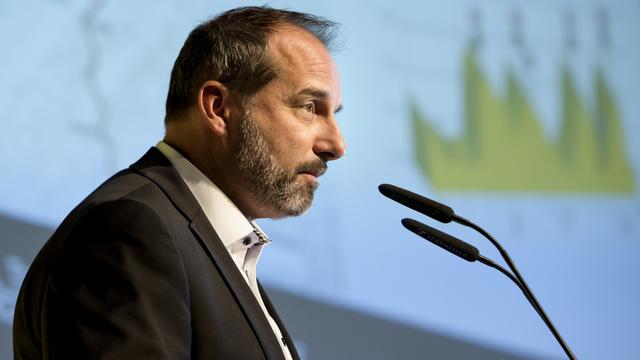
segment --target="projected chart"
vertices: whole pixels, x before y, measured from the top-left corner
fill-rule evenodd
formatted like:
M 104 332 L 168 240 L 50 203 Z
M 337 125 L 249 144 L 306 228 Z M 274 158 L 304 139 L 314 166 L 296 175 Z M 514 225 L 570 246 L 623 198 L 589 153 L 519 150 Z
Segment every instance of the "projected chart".
M 464 109 L 464 133 L 456 138 L 446 138 L 439 134 L 416 104 L 410 104 L 415 137 L 415 153 L 419 165 L 434 188 L 440 190 L 538 191 L 565 192 L 615 192 L 630 193 L 634 191 L 634 179 L 628 160 L 617 102 L 601 64 L 592 71 L 590 92 L 594 97 L 585 97 L 577 85 L 569 62 L 559 64 L 557 74 L 559 100 L 560 136 L 551 140 L 542 133 L 540 117 L 522 85 L 518 74 L 511 68 L 504 69 L 505 93 L 493 89 L 475 55 L 483 49 L 473 41 L 464 54 L 462 63 L 464 96 L 461 105 Z M 601 44 L 604 52 L 607 44 Z

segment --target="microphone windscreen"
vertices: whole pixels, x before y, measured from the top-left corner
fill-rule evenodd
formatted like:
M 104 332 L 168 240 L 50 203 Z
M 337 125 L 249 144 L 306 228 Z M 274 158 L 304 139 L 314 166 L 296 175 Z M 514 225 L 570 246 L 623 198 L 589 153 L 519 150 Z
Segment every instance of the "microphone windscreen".
M 414 233 L 442 248 L 470 262 L 476 261 L 480 255 L 479 250 L 475 247 L 463 241 L 429 226 L 412 219 L 406 218 L 401 220 L 403 226 Z
M 422 196 L 412 192 L 390 184 L 381 184 L 378 188 L 381 194 L 397 202 L 443 223 L 448 223 L 452 221 L 454 214 L 453 209 L 445 205 Z

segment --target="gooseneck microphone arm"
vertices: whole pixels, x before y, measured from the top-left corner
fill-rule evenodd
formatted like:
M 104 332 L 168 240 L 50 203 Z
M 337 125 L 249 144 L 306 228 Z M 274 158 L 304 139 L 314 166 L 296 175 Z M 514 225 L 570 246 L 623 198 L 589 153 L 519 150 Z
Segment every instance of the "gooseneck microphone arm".
M 448 234 L 431 227 L 416 220 L 408 218 L 404 218 L 401 222 L 405 228 L 449 252 L 467 261 L 472 262 L 478 261 L 483 264 L 496 269 L 513 281 L 517 285 L 534 309 L 540 314 L 540 310 L 532 300 L 529 294 L 526 290 L 513 274 L 491 260 L 481 255 L 476 247 Z
M 576 359 L 574 355 L 547 315 L 542 307 L 524 281 L 522 281 L 504 268 L 491 260 L 481 255 L 475 247 L 461 240 L 412 219 L 404 218 L 401 223 L 409 230 L 440 247 L 470 262 L 478 261 L 483 264 L 498 270 L 514 282 L 520 289 L 526 298 L 542 319 L 545 324 L 552 333 L 569 358 L 572 360 Z M 492 242 L 495 242 L 505 253 L 508 258 L 506 252 L 492 237 Z
M 535 297 L 506 251 L 495 238 L 483 229 L 472 222 L 454 213 L 453 209 L 445 205 L 409 191 L 389 184 L 381 184 L 378 188 L 381 193 L 391 199 L 441 222 L 446 223 L 453 221 L 471 228 L 477 231 L 485 237 L 496 247 L 508 266 L 512 270 L 513 274 L 494 262 L 480 255 L 477 249 L 463 241 L 411 219 L 403 219 L 402 223 L 406 228 L 450 252 L 469 261 L 478 261 L 490 267 L 497 269 L 508 277 L 518 286 L 554 336 L 570 360 L 576 360 L 575 356 L 555 327 L 540 304 Z
M 531 290 L 507 252 L 495 238 L 482 228 L 474 223 L 460 216 L 454 214 L 453 221 L 471 228 L 477 231 L 490 241 L 497 249 L 521 285 L 520 288 L 527 294 L 530 301 L 565 352 L 570 359 L 575 359 L 575 356 L 562 337 Z M 484 264 L 493 267 L 494 267 L 502 272 L 505 270 L 486 263 Z
M 455 222 L 460 224 L 471 228 L 475 230 L 481 234 L 490 241 L 499 252 L 502 258 L 504 259 L 508 266 L 516 277 L 529 292 L 530 291 L 526 283 L 522 277 L 520 273 L 515 264 L 510 257 L 507 252 L 498 241 L 482 228 L 470 221 L 458 215 L 453 214 L 451 219 Z
M 540 308 L 536 304 L 532 299 L 529 292 L 525 289 L 520 281 L 511 273 L 503 267 L 490 259 L 480 255 L 477 261 L 489 267 L 496 269 L 506 276 L 515 283 L 522 292 L 531 305 L 541 317 L 542 316 Z

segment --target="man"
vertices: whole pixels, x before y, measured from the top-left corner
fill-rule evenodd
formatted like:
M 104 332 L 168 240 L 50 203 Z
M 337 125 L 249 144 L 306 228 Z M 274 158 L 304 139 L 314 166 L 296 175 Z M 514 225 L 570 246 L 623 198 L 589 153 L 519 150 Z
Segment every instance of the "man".
M 327 162 L 341 157 L 346 149 L 334 116 L 341 107 L 338 73 L 327 49 L 333 23 L 307 14 L 253 7 L 228 11 L 194 29 L 183 46 L 172 71 L 167 103 L 166 137 L 129 168 L 113 176 L 73 210 L 38 254 L 26 277 L 18 299 L 14 321 L 14 350 L 16 359 L 145 359 L 298 359 L 291 339 L 256 279 L 255 266 L 264 243 L 269 241 L 252 220 L 298 215 L 307 211 Z

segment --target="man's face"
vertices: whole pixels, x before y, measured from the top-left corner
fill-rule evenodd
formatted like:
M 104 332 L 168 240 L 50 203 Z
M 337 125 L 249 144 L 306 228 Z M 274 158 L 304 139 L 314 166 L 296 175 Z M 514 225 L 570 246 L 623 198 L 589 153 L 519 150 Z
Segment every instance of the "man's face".
M 345 144 L 338 128 L 334 114 L 340 107 L 339 77 L 334 63 L 325 47 L 309 33 L 292 26 L 282 26 L 269 40 L 268 55 L 278 70 L 278 76 L 254 95 L 241 117 L 235 151 L 236 163 L 252 197 L 257 209 L 256 217 L 279 217 L 300 215 L 310 207 L 318 182 L 317 178 L 325 172 L 327 162 L 341 157 L 345 150 Z

